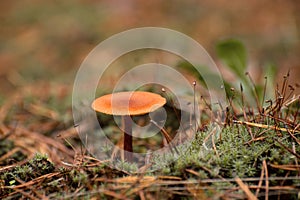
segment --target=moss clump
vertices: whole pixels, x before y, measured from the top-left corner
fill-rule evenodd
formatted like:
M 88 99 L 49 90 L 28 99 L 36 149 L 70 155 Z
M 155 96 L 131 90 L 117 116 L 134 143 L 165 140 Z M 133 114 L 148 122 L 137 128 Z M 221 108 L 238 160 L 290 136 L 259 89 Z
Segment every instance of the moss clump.
M 35 157 L 24 164 L 19 166 L 15 166 L 14 168 L 1 172 L 0 173 L 0 179 L 5 181 L 2 184 L 5 186 L 11 186 L 20 184 L 20 182 L 25 182 L 29 181 L 46 174 L 53 172 L 55 168 L 53 164 L 49 161 L 47 156 L 45 155 L 40 154 L 36 154 Z
M 271 130 L 265 132 L 264 139 L 253 141 L 251 141 L 251 137 L 246 127 L 241 125 L 242 126 L 228 126 L 212 134 L 210 138 L 206 138 L 212 131 L 213 127 L 209 129 L 205 132 L 199 133 L 195 140 L 191 143 L 189 148 L 184 152 L 182 152 L 180 157 L 177 159 L 170 153 L 166 155 L 156 155 L 153 162 L 157 166 L 163 166 L 161 172 L 168 175 L 182 176 L 188 178 L 196 176 L 189 173 L 185 169 L 191 169 L 196 172 L 202 178 L 233 178 L 237 176 L 240 177 L 259 177 L 261 172 L 263 159 L 269 164 L 284 165 L 295 164 L 295 156 L 285 148 L 293 149 L 293 142 L 286 132 L 279 136 L 275 131 Z M 269 168 L 269 176 L 285 176 L 288 171 Z M 169 165 L 164 165 L 164 160 L 175 160 Z M 296 172 L 289 172 L 289 176 L 297 176 Z M 300 151 L 299 146 L 296 147 L 296 152 Z M 177 149 L 181 149 L 180 145 Z

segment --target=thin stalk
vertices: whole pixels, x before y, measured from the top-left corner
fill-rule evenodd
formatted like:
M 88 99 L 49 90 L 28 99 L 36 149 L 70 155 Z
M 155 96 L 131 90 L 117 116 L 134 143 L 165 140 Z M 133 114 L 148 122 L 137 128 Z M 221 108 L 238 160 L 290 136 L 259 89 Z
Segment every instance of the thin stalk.
M 127 116 L 123 116 L 124 128 L 124 157 L 125 161 L 132 162 L 133 160 L 133 155 L 132 138 L 132 120 L 130 116 L 126 115 Z

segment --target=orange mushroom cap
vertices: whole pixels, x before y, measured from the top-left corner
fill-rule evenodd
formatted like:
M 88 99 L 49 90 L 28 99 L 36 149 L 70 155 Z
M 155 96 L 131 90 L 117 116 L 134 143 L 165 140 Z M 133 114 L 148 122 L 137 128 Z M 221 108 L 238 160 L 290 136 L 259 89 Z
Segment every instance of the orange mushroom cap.
M 94 100 L 92 104 L 92 108 L 96 111 L 107 114 L 114 115 L 122 115 L 120 116 L 129 115 L 141 115 L 152 112 L 161 107 L 166 103 L 166 99 L 157 94 L 148 92 L 137 91 L 131 92 L 121 92 L 105 95 Z

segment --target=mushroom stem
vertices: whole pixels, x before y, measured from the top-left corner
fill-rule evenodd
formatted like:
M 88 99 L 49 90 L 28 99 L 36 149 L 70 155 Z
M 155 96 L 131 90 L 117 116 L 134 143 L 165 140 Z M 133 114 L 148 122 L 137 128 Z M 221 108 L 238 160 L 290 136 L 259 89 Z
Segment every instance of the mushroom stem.
M 132 153 L 133 153 L 132 140 L 132 120 L 130 116 L 128 115 L 124 116 L 123 115 L 124 127 L 124 159 L 129 162 L 132 162 L 133 158 Z

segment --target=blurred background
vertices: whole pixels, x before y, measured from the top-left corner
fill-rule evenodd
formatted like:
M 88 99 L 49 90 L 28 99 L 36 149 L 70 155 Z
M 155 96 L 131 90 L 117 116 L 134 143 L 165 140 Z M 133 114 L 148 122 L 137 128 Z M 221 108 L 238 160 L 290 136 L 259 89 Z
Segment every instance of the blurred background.
M 218 65 L 222 67 L 216 56 L 215 46 L 218 41 L 228 38 L 236 38 L 240 40 L 246 45 L 248 52 L 248 63 L 249 69 L 254 75 L 259 77 L 264 67 L 269 64 L 275 65 L 278 69 L 278 78 L 286 73 L 288 69 L 292 70 L 290 81 L 294 83 L 299 82 L 300 66 L 300 31 L 300 3 L 296 0 L 256 0 L 248 1 L 204 0 L 200 1 L 192 0 L 185 1 L 131 0 L 118 1 L 114 0 L 59 0 L 48 1 L 30 0 L 0 2 L 0 96 L 5 97 L 14 92 L 25 84 L 34 83 L 36 87 L 40 81 L 54 82 L 72 87 L 76 72 L 85 57 L 99 43 L 112 35 L 132 28 L 148 26 L 155 26 L 173 29 L 188 35 L 198 41 L 209 53 Z

